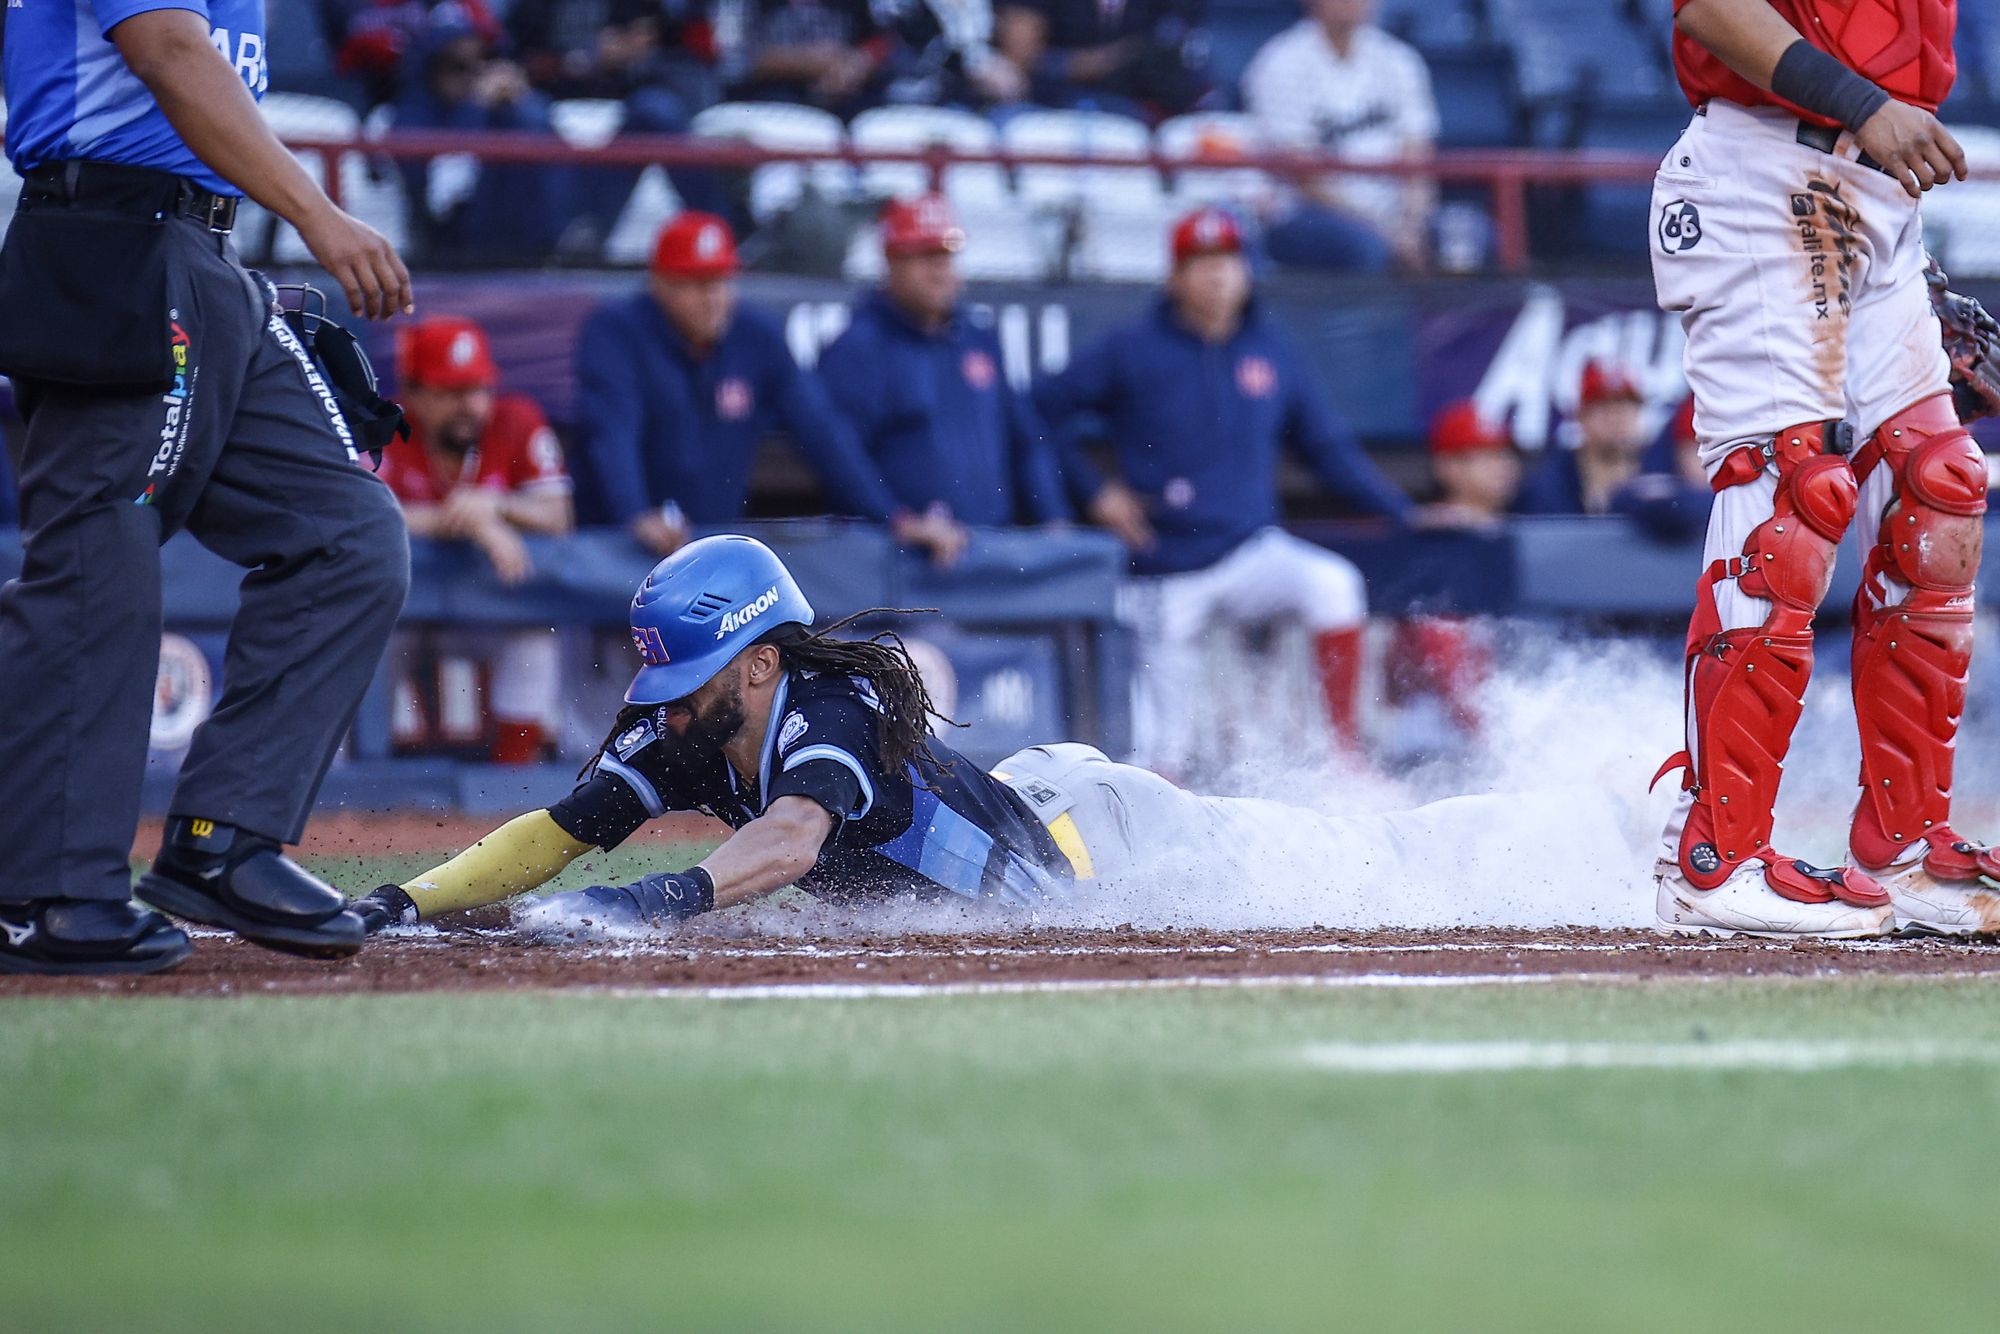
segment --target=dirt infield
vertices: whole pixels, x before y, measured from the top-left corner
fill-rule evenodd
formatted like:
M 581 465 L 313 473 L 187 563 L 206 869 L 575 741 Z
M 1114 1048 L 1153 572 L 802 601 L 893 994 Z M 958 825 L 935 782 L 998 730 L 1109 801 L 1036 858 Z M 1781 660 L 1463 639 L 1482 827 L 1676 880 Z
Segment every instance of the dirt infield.
M 990 986 L 1219 984 L 1297 979 L 1325 985 L 1492 979 L 1611 979 L 2000 974 L 2000 948 L 1957 942 L 1915 940 L 1850 944 L 1670 941 L 1643 932 L 1462 930 L 1446 932 L 1161 932 L 1068 930 L 968 936 L 909 935 L 806 940 L 794 937 L 669 940 L 639 944 L 547 944 L 490 927 L 383 937 L 350 962 L 316 963 L 283 957 L 219 935 L 203 935 L 195 958 L 171 975 L 136 979 L 54 979 L 0 977 L 0 996 L 63 994 L 202 995 L 544 989 L 727 989 L 810 988 L 834 994 L 895 988 L 968 990 Z

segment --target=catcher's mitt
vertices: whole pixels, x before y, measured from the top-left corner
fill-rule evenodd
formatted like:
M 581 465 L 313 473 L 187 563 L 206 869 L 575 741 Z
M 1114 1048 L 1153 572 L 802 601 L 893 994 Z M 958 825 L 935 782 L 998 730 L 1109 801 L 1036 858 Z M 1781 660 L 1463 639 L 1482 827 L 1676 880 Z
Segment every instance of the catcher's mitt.
M 1948 290 L 1946 276 L 1934 258 L 1929 261 L 1925 275 L 1932 303 L 1942 329 L 1943 346 L 1951 362 L 1950 382 L 1955 410 L 1962 423 L 1993 415 L 2000 415 L 2000 324 L 1973 298 Z

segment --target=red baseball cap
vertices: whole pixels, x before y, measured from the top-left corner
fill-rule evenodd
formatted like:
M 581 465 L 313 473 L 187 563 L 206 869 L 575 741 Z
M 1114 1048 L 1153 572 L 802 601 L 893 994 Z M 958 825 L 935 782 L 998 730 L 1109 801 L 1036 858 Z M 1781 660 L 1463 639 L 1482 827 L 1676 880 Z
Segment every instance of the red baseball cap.
M 492 387 L 500 377 L 486 336 L 476 321 L 456 316 L 437 316 L 418 321 L 402 330 L 397 345 L 398 380 L 403 384 L 450 390 Z
M 1504 426 L 1486 418 L 1471 399 L 1454 401 L 1440 409 L 1431 422 L 1429 442 L 1433 454 L 1449 454 L 1510 447 L 1512 442 Z
M 1583 369 L 1579 394 L 1579 406 L 1585 406 L 1604 401 L 1619 399 L 1636 402 L 1643 401 L 1644 397 L 1637 384 L 1623 369 L 1606 362 L 1592 361 Z
M 739 266 L 733 235 L 727 223 L 721 218 L 706 212 L 691 210 L 682 212 L 665 225 L 658 234 L 651 262 L 651 272 L 662 276 L 695 279 L 726 277 L 736 272 Z
M 954 253 L 964 248 L 965 235 L 948 200 L 941 195 L 931 194 L 910 199 L 893 201 L 884 208 L 880 220 L 884 255 L 891 257 L 938 253 Z
M 1172 258 L 1175 266 L 1195 255 L 1222 253 L 1240 253 L 1242 249 L 1241 229 L 1234 215 L 1224 209 L 1208 206 L 1199 208 L 1182 218 L 1173 229 L 1171 240 Z

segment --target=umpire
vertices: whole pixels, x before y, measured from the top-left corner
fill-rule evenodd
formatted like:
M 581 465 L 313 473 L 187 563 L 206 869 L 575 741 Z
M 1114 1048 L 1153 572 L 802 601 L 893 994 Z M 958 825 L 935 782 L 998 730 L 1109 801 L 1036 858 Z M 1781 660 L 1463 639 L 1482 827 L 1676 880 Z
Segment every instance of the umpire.
M 0 973 L 147 972 L 174 966 L 191 951 L 184 932 L 132 902 L 128 861 L 137 824 L 162 623 L 159 544 L 181 528 L 245 571 L 217 709 L 193 740 L 169 812 L 165 842 L 139 896 L 183 919 L 227 928 L 272 948 L 325 958 L 354 952 L 364 935 L 341 894 L 284 858 L 280 844 L 299 840 L 317 790 L 374 669 L 408 586 L 407 534 L 387 488 L 358 462 L 354 438 L 324 372 L 278 313 L 270 288 L 240 265 L 228 238 L 241 193 L 290 222 L 357 312 L 376 319 L 412 310 L 408 273 L 383 237 L 334 206 L 265 127 L 254 101 L 266 86 L 263 0 L 88 0 L 8 6 L 5 22 L 6 151 L 26 184 L 0 256 L 0 370 L 12 375 L 27 428 L 20 463 L 25 566 L 0 597 Z

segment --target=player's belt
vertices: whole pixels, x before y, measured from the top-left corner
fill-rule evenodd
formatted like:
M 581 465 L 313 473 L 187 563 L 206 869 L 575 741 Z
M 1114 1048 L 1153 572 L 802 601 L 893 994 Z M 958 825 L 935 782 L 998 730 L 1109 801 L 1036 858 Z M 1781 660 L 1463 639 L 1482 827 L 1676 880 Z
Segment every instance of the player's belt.
M 1051 819 L 1041 822 L 1070 865 L 1076 878 L 1080 880 L 1095 878 L 1094 862 L 1072 814 L 1066 810 Z M 1011 788 L 1011 774 L 995 769 L 991 775 Z
M 26 175 L 19 205 L 22 209 L 51 204 L 152 216 L 164 211 L 193 219 L 215 234 L 228 234 L 233 228 L 240 199 L 211 192 L 190 180 L 171 173 L 116 163 L 72 160 L 34 169 Z
M 1843 132 L 1840 127 L 1821 126 L 1802 121 L 1798 125 L 1796 137 L 1798 143 L 1830 155 L 1836 153 L 1839 137 Z M 1864 152 L 1856 160 L 1859 166 L 1872 170 L 1880 170 L 1880 164 Z

